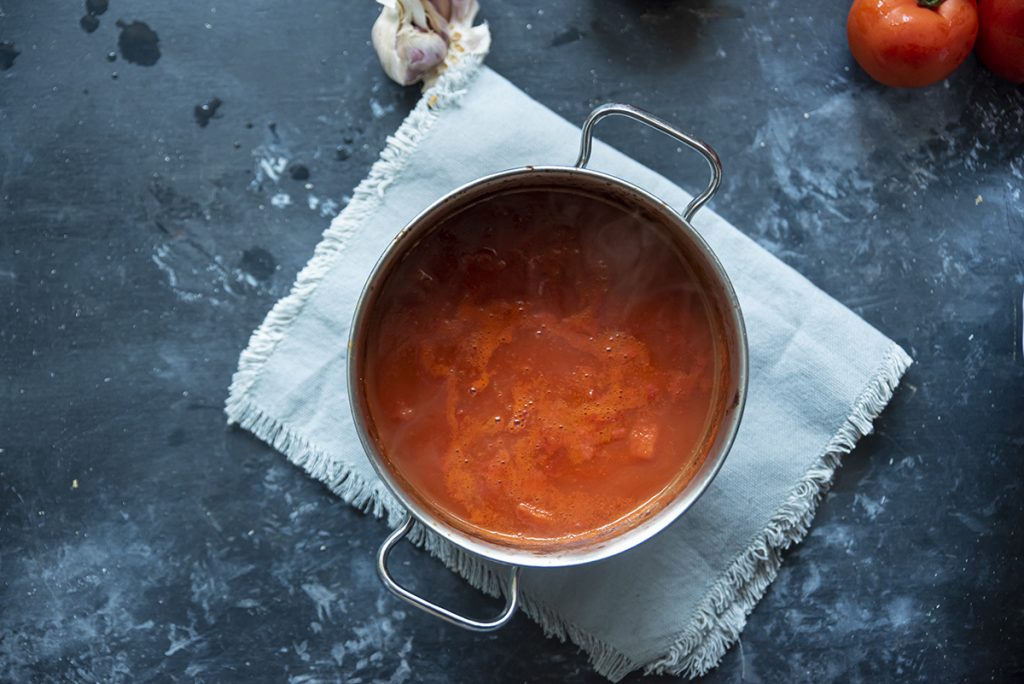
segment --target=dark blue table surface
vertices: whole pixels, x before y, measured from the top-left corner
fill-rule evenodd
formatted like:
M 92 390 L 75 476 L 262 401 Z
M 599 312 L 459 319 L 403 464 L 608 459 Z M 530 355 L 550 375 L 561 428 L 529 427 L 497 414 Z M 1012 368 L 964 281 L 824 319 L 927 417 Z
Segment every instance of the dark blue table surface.
M 285 294 L 328 223 L 419 95 L 384 78 L 368 41 L 376 4 L 314 0 L 178 3 L 112 0 L 93 31 L 74 2 L 35 0 L 0 7 L 1 66 L 0 124 L 0 681 L 260 680 L 301 682 L 600 681 L 574 646 L 549 640 L 525 617 L 486 637 L 455 630 L 401 605 L 378 584 L 371 559 L 386 527 L 348 508 L 258 440 L 225 425 L 222 407 L 239 352 L 272 303 Z M 710 681 L 973 681 L 1024 678 L 1024 600 L 1021 596 L 1024 375 L 1021 339 L 1024 268 L 1024 91 L 992 77 L 971 58 L 947 82 L 922 91 L 893 91 L 867 80 L 847 54 L 843 2 L 742 3 L 735 0 L 578 0 L 562 3 L 487 3 L 483 11 L 495 38 L 488 64 L 575 123 L 597 104 L 612 99 L 646 107 L 713 143 L 726 164 L 724 187 L 712 206 L 750 236 L 904 346 L 917 361 L 874 433 L 847 458 L 806 542 L 788 553 L 783 570 Z M 649 132 L 610 122 L 602 137 L 690 187 L 698 187 L 706 170 Z M 495 608 L 418 552 L 404 547 L 396 556 L 404 581 L 466 611 Z M 253 183 L 261 158 L 305 165 L 310 178 Z M 219 98 L 216 112 L 193 110 Z

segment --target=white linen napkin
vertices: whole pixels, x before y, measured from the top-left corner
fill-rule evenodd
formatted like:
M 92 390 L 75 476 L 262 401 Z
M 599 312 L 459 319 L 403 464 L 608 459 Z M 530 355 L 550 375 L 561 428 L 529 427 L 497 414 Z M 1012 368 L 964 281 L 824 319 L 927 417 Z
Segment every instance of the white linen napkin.
M 694 224 L 718 255 L 735 286 L 746 321 L 750 350 L 749 396 L 738 437 L 719 475 L 698 503 L 667 530 L 632 550 L 603 562 L 572 568 L 523 571 L 521 607 L 551 635 L 571 639 L 588 653 L 595 669 L 615 682 L 635 669 L 699 676 L 716 665 L 743 628 L 747 617 L 776 575 L 784 549 L 802 539 L 841 456 L 850 451 L 888 401 L 911 360 L 901 348 L 708 209 L 699 211 Z M 373 265 L 397 232 L 423 208 L 461 184 L 499 170 L 531 164 L 572 165 L 578 151 L 579 130 L 527 96 L 499 75 L 466 59 L 430 89 L 394 135 L 344 211 L 333 222 L 289 295 L 277 303 L 242 354 L 226 407 L 228 418 L 271 444 L 351 504 L 397 524 L 405 513 L 376 477 L 355 435 L 346 394 L 346 343 L 355 303 Z M 637 184 L 679 209 L 685 206 L 691 195 L 628 157 L 599 143 L 589 166 Z M 418 535 L 429 549 L 476 586 L 494 594 L 507 573 L 435 539 Z

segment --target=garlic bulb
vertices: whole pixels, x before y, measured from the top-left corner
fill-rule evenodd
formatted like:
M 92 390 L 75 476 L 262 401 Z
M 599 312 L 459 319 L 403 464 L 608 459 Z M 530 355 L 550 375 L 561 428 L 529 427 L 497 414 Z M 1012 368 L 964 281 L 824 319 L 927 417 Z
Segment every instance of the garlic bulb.
M 371 31 L 372 42 L 382 66 L 389 77 L 400 84 L 407 85 L 420 81 L 427 87 L 450 65 L 456 63 L 461 56 L 468 54 L 486 54 L 490 45 L 490 34 L 486 23 L 473 27 L 472 23 L 479 8 L 477 0 L 378 0 L 384 6 Z

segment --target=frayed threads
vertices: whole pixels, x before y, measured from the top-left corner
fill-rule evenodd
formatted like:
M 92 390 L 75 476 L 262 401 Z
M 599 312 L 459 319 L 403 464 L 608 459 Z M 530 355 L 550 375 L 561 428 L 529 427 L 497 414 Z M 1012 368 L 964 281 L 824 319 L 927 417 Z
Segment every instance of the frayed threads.
M 744 628 L 747 618 L 777 575 L 782 562 L 782 552 L 803 540 L 809 530 L 820 499 L 830 488 L 842 456 L 850 452 L 860 438 L 872 431 L 874 421 L 890 400 L 903 375 L 913 362 L 899 345 L 892 344 L 872 379 L 853 405 L 845 421 L 826 446 L 823 452 L 772 517 L 767 526 L 734 561 L 699 604 L 688 626 L 670 647 L 667 655 L 643 667 L 646 674 L 682 674 L 692 678 L 702 676 L 717 665 Z
M 251 337 L 249 343 L 240 356 L 238 368 L 233 376 L 225 409 L 229 423 L 240 423 L 243 398 L 257 381 L 269 357 L 304 307 L 305 303 L 343 250 L 352 236 L 377 209 L 388 187 L 398 178 L 420 142 L 429 132 L 444 109 L 456 105 L 466 93 L 482 62 L 481 56 L 468 56 L 446 72 L 418 103 L 394 135 L 388 137 L 385 147 L 367 176 L 355 189 L 351 201 L 326 230 L 311 259 L 298 275 L 289 295 L 278 301 Z
M 522 611 L 540 624 L 546 635 L 571 641 L 586 652 L 595 670 L 614 682 L 641 667 L 648 673 L 668 673 L 699 677 L 717 665 L 744 628 L 748 616 L 778 573 L 783 551 L 805 538 L 821 497 L 829 489 L 842 455 L 851 451 L 860 437 L 871 432 L 872 423 L 890 399 L 900 379 L 912 361 L 899 347 L 893 344 L 873 378 L 822 453 L 761 531 L 727 568 L 696 607 L 685 628 L 663 655 L 648 663 L 637 663 L 610 645 L 562 618 L 557 612 L 522 596 Z M 456 69 L 451 69 L 424 97 L 387 144 L 368 175 L 355 190 L 351 203 L 332 223 L 287 297 L 278 302 L 252 337 L 233 378 L 226 409 L 229 422 L 236 423 L 279 450 L 349 504 L 396 527 L 406 513 L 378 480 L 368 481 L 268 415 L 248 397 L 268 359 L 325 274 L 366 219 L 377 209 L 388 187 L 398 178 L 413 153 L 444 109 L 458 103 L 477 72 L 480 61 L 466 60 Z M 504 590 L 504 568 L 485 562 L 415 525 L 409 538 L 474 586 L 493 596 Z

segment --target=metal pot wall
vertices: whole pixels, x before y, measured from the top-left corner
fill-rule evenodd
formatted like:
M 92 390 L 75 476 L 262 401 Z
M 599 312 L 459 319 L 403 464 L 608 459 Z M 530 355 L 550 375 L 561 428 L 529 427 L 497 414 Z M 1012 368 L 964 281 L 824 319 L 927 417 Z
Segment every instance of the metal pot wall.
M 721 181 L 721 163 L 712 148 L 645 112 L 627 105 L 609 104 L 595 109 L 583 126 L 580 154 L 574 167 L 525 167 L 505 171 L 473 181 L 436 201 L 401 230 L 376 265 L 360 297 L 351 329 L 348 362 L 348 390 L 354 421 L 363 446 L 377 474 L 408 513 L 403 523 L 384 541 L 378 554 L 378 570 L 384 584 L 402 599 L 438 617 L 465 628 L 480 631 L 496 629 L 511 619 L 517 604 L 520 567 L 561 567 L 593 562 L 630 550 L 670 525 L 686 511 L 708 487 L 726 458 L 739 425 L 745 400 L 747 380 L 747 344 L 742 312 L 727 274 L 706 242 L 692 227 L 693 216 L 713 196 Z M 670 240 L 684 249 L 706 285 L 708 300 L 724 323 L 723 342 L 732 362 L 724 390 L 729 398 L 718 416 L 718 428 L 700 470 L 659 511 L 634 525 L 592 543 L 540 550 L 496 543 L 453 526 L 403 487 L 401 478 L 392 471 L 370 429 L 371 420 L 365 394 L 367 331 L 382 285 L 406 255 L 433 228 L 458 211 L 489 196 L 525 189 L 558 189 L 611 198 L 652 218 Z M 386 567 L 390 551 L 412 528 L 415 521 L 473 555 L 510 566 L 505 609 L 493 620 L 478 620 L 459 615 L 407 590 L 396 582 Z M 594 125 L 602 119 L 614 115 L 625 116 L 652 127 L 699 152 L 712 168 L 712 181 L 680 214 L 656 197 L 629 182 L 588 168 Z

